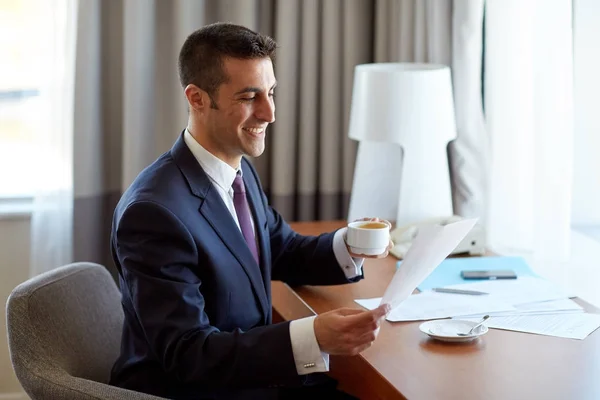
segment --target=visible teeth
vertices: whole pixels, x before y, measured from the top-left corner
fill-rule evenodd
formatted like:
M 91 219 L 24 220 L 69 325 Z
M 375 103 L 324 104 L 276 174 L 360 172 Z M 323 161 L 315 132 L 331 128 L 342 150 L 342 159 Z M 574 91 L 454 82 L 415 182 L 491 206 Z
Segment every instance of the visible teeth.
M 248 131 L 254 133 L 258 134 L 263 132 L 264 130 L 264 128 L 243 128 L 243 129 Z

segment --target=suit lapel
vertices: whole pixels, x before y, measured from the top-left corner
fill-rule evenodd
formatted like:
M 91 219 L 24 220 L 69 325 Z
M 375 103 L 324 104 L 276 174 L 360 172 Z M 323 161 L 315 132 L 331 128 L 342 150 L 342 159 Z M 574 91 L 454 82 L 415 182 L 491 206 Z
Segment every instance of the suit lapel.
M 248 247 L 242 234 L 212 183 L 190 151 L 181 135 L 174 145 L 171 151 L 174 159 L 188 182 L 191 190 L 194 195 L 203 199 L 199 211 L 241 265 L 249 279 L 260 304 L 265 318 L 270 312 L 270 306 L 261 271 Z M 263 253 L 263 247 L 261 243 L 261 258 Z
M 259 267 L 250 251 L 242 234 L 232 218 L 229 211 L 226 207 L 216 190 L 213 188 L 208 192 L 204 202 L 202 204 L 199 211 L 209 223 L 230 251 L 238 260 L 245 271 L 260 301 L 264 315 L 268 315 L 269 309 L 267 295 Z
M 269 239 L 267 224 L 267 218 L 262 203 L 260 190 L 254 178 L 254 175 L 243 159 L 242 166 L 244 181 L 246 188 L 247 196 L 255 223 L 255 231 L 258 238 L 260 258 L 260 266 L 262 274 L 263 282 L 267 296 L 270 303 L 271 293 L 271 283 L 270 267 L 271 263 L 270 256 L 270 252 L 267 246 Z

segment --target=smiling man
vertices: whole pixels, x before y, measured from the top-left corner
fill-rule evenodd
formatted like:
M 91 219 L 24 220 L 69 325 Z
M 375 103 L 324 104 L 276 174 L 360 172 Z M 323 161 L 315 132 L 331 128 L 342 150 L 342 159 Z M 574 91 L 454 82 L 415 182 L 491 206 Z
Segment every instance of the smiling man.
M 267 201 L 255 170 L 243 156 L 257 157 L 263 154 L 268 125 L 275 120 L 274 92 L 276 84 L 272 61 L 276 46 L 272 39 L 237 25 L 220 23 L 204 27 L 188 37 L 180 52 L 179 75 L 189 107 L 188 125 L 172 148 L 141 173 L 123 195 L 115 211 L 111 239 L 113 258 L 119 271 L 124 313 L 121 353 L 113 368 L 110 384 L 174 399 L 290 399 L 322 394 L 332 398 L 349 398 L 321 373 L 327 371 L 329 354 L 354 355 L 369 347 L 376 337 L 380 323 L 389 309 L 386 305 L 372 311 L 341 309 L 296 321 L 272 324 L 270 281 L 280 280 L 293 284 L 344 284 L 362 279 L 362 259 L 351 257 L 344 240 L 344 229 L 316 237 L 305 237 L 295 233 Z

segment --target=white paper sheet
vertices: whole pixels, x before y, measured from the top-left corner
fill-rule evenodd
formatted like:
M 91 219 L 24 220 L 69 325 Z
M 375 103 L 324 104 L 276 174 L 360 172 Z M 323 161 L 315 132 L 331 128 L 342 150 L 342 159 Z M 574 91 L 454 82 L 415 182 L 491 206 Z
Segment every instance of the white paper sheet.
M 480 313 L 498 312 L 502 311 L 506 312 L 515 311 L 516 309 L 508 304 L 496 301 L 492 298 L 487 296 L 471 296 L 440 293 L 428 291 L 419 294 L 415 294 L 410 296 L 389 314 L 386 319 L 391 322 L 423 320 L 445 318 L 461 315 L 470 315 Z M 376 308 L 380 303 L 380 298 L 355 300 L 360 305 L 370 310 Z
M 571 299 L 560 299 L 558 300 L 530 303 L 514 305 L 515 311 L 485 312 L 480 314 L 464 315 L 462 316 L 469 318 L 480 318 L 484 315 L 497 316 L 528 315 L 558 314 L 567 313 L 583 313 L 585 309 Z
M 562 313 L 564 314 L 542 315 L 520 315 L 501 317 L 491 317 L 486 324 L 488 327 L 492 328 L 530 333 L 551 336 L 583 340 L 600 326 L 600 315 L 583 313 Z M 468 320 L 477 321 L 477 318 L 470 318 Z M 467 319 L 462 317 L 459 319 Z
M 454 288 L 481 291 L 488 293 L 499 301 L 506 302 L 513 305 L 553 300 L 564 299 L 571 297 L 575 297 L 574 294 L 559 285 L 547 280 L 540 278 L 528 276 L 522 276 L 517 279 L 497 280 L 488 280 L 471 283 L 462 284 L 447 286 L 449 288 Z
M 392 311 L 388 315 L 387 320 L 393 322 L 422 320 L 446 318 L 458 315 L 475 314 L 477 313 L 499 311 L 512 311 L 516 310 L 510 304 L 499 302 L 488 296 L 473 296 L 450 294 L 431 292 L 425 292 L 420 294 L 412 295 Z
M 476 223 L 478 219 L 466 219 L 446 225 L 430 225 L 421 227 L 418 232 L 400 267 L 395 273 L 382 298 L 381 304 L 386 303 L 391 305 L 392 313 L 405 300 L 411 295 L 414 290 L 456 247 Z

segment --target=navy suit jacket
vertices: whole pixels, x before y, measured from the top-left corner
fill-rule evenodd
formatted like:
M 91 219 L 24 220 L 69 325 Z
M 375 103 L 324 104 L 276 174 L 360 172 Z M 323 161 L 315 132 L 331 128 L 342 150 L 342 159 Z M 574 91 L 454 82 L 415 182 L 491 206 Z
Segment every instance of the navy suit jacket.
M 300 383 L 293 357 L 288 322 L 271 324 L 271 280 L 282 280 L 292 285 L 307 284 L 339 284 L 348 282 L 334 255 L 332 248 L 333 233 L 307 237 L 296 234 L 268 203 L 255 170 L 247 160 L 242 159 L 243 176 L 258 238 L 261 265 L 256 263 L 239 229 L 217 191 L 185 143 L 182 134 L 172 148 L 141 173 L 123 195 L 115 210 L 111 236 L 111 249 L 119 274 L 124 314 L 121 353 L 112 370 L 111 384 L 174 399 L 265 398 L 276 396 L 276 387 Z

